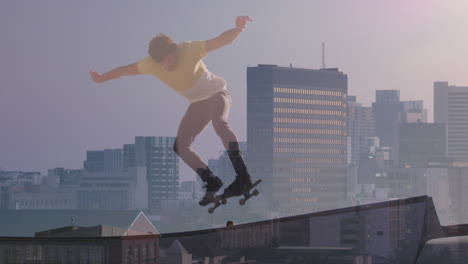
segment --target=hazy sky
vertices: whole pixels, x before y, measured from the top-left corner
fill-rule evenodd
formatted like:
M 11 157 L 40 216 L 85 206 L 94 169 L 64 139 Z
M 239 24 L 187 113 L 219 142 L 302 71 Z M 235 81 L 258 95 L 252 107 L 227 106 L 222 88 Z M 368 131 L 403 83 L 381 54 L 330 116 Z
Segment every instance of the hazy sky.
M 236 15 L 249 15 L 254 21 L 233 45 L 209 54 L 205 62 L 212 72 L 225 78 L 233 98 L 233 106 L 230 119 L 241 140 L 246 140 L 246 67 L 265 64 L 311 68 L 319 68 L 321 64 L 321 42 L 327 42 L 327 67 L 338 67 L 349 77 L 349 94 L 358 96 L 358 100 L 368 105 L 374 100 L 376 89 L 399 89 L 403 100 L 424 100 L 432 119 L 432 82 L 442 80 L 458 85 L 468 85 L 468 0 L 439 1 L 433 0 L 365 0 L 281 1 L 277 0 L 229 1 L 199 0 L 195 1 L 115 0 L 100 1 L 90 0 L 71 1 L 55 0 L 7 0 L 0 3 L 0 168 L 12 170 L 46 170 L 54 167 L 81 168 L 87 150 L 119 148 L 126 143 L 134 143 L 134 136 L 175 136 L 178 124 L 187 107 L 187 102 L 155 78 L 148 76 L 127 77 L 102 84 L 93 84 L 88 75 L 89 66 L 101 73 L 117 66 L 132 63 L 146 56 L 149 41 L 157 32 L 165 32 L 179 41 L 209 39 L 233 27 Z M 195 146 L 205 157 L 214 158 L 223 147 L 210 126 L 198 139 Z M 190 172 L 184 167 L 183 174 Z

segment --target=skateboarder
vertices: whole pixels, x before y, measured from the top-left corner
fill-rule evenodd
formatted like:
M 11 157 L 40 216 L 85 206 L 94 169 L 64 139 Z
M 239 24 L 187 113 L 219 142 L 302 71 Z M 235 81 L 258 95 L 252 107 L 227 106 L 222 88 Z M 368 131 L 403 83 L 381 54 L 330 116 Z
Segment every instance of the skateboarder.
M 100 83 L 124 76 L 144 74 L 152 75 L 158 78 L 179 94 L 185 97 L 191 103 L 179 125 L 174 150 L 184 162 L 194 170 L 205 184 L 206 192 L 199 204 L 204 206 L 210 203 L 217 191 L 221 189 L 223 182 L 208 167 L 198 154 L 191 147 L 197 135 L 201 133 L 207 125 L 211 122 L 226 149 L 236 173 L 236 179 L 223 191 L 229 195 L 241 195 L 252 183 L 244 161 L 240 153 L 237 137 L 227 121 L 232 101 L 224 79 L 209 72 L 202 59 L 210 52 L 232 43 L 245 28 L 248 21 L 253 21 L 247 16 L 238 16 L 235 22 L 235 27 L 210 40 L 202 41 L 190 41 L 177 44 L 169 36 L 160 33 L 149 42 L 148 56 L 137 62 L 124 66 L 118 67 L 104 74 L 100 74 L 90 69 L 90 74 L 95 83 Z

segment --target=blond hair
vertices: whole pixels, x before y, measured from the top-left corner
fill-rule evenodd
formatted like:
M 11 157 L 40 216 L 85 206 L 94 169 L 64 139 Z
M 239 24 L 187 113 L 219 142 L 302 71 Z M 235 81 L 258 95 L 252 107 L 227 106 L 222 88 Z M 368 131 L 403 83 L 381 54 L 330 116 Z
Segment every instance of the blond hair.
M 148 51 L 149 54 L 152 59 L 157 62 L 161 62 L 167 55 L 175 51 L 177 47 L 177 45 L 174 40 L 165 34 L 161 33 L 160 33 L 150 41 Z

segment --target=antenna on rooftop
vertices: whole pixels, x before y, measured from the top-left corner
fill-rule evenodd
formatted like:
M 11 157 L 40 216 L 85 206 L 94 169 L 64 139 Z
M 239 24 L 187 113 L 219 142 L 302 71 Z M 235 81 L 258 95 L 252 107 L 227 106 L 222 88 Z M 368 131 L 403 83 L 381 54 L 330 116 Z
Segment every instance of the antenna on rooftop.
M 325 42 L 322 42 L 322 69 L 325 69 L 326 68 L 326 64 L 325 49 Z

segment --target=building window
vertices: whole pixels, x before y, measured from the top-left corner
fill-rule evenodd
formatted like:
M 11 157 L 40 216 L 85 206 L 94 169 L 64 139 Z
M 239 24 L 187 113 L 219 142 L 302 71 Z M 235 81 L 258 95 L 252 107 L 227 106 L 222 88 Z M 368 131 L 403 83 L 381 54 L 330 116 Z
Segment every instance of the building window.
M 135 246 L 134 251 L 134 262 L 135 264 L 139 264 L 140 262 L 140 245 L 136 245 L 138 246 Z
M 142 246 L 142 254 L 141 252 L 142 258 L 142 263 L 147 263 L 148 259 L 148 245 L 146 244 Z
M 126 264 L 132 264 L 132 247 L 130 246 L 128 246 L 126 252 Z

